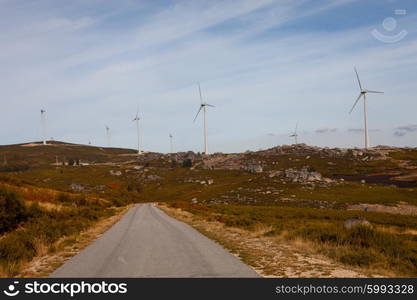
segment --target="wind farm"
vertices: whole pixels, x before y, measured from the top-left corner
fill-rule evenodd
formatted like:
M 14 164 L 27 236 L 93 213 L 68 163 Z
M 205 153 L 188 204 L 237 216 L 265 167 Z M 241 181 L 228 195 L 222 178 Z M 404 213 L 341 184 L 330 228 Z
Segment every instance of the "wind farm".
M 9 278 L 150 278 L 166 278 L 168 283 L 173 278 L 248 278 L 244 288 L 252 288 L 252 278 L 305 278 L 344 278 L 417 278 L 417 127 L 415 115 L 417 40 L 412 15 L 386 0 L 374 6 L 358 1 L 226 1 L 114 2 L 79 1 L 58 5 L 51 0 L 16 3 L 10 0 L 0 4 L 1 85 L 0 136 L 0 277 Z M 206 293 L 219 292 L 213 298 L 224 296 L 215 281 Z M 144 284 L 129 284 L 129 295 Z
M 358 103 L 362 100 L 363 102 L 364 126 L 363 133 L 364 131 L 364 144 L 363 148 L 366 149 L 370 148 L 370 141 L 368 123 L 367 94 L 383 94 L 385 92 L 366 89 L 363 87 L 356 66 L 354 70 L 359 88 L 359 94 L 349 112 L 350 115 L 354 110 Z M 202 115 L 203 141 L 202 153 L 208 155 L 209 153 L 209 147 L 208 138 L 209 134 L 208 121 L 208 108 L 214 108 L 214 105 L 207 103 L 203 96 L 200 83 L 197 83 L 200 103 L 196 114 L 192 122 L 195 123 L 201 112 Z M 133 120 L 136 126 L 137 154 L 141 154 L 143 152 L 141 142 L 140 122 L 141 118 L 139 116 L 139 105 Z M 41 108 L 41 128 L 43 145 L 46 145 L 46 127 L 45 110 Z M 298 126 L 299 122 L 297 121 L 293 132 L 288 136 L 294 140 L 294 145 L 299 144 L 299 139 Z M 111 136 L 110 127 L 106 124 L 106 143 L 107 147 L 111 147 Z M 170 145 L 169 152 L 173 154 L 173 137 L 171 133 L 169 133 Z

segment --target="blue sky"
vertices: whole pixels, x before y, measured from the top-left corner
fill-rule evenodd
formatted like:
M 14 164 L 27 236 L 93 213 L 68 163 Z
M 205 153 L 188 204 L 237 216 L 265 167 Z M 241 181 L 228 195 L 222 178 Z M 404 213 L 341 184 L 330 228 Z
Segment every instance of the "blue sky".
M 201 83 L 204 97 L 215 106 L 208 111 L 209 147 L 211 152 L 220 151 L 227 152 L 253 150 L 294 142 L 288 137 L 299 121 L 299 141 L 319 146 L 358 147 L 363 146 L 363 114 L 361 106 L 348 113 L 359 92 L 353 69 L 356 65 L 365 88 L 384 91 L 385 95 L 369 95 L 368 108 L 371 145 L 417 146 L 417 3 L 413 0 L 396 1 L 390 0 L 288 0 L 182 1 L 36 0 L 0 0 L 0 127 L 0 145 L 40 140 L 40 108 L 47 109 L 47 135 L 57 140 L 79 143 L 106 144 L 105 125 L 110 125 L 113 146 L 135 148 L 136 132 L 132 120 L 139 104 L 144 150 L 165 152 L 169 150 L 169 133 L 173 133 L 175 149 L 202 151 L 202 119 L 192 122 L 199 105 L 197 82 Z

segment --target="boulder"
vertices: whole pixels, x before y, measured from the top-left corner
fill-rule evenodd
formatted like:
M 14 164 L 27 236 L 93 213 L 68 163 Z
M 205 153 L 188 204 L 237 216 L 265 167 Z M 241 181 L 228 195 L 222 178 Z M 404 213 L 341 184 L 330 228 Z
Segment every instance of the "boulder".
M 250 165 L 246 167 L 245 170 L 251 173 L 262 173 L 263 171 L 263 169 L 261 165 Z
M 285 177 L 293 181 L 294 182 L 306 183 L 310 182 L 321 181 L 323 180 L 323 176 L 318 172 L 312 171 L 313 172 L 308 171 L 308 167 L 304 167 L 300 170 L 297 170 L 292 168 L 286 169 L 284 172 Z
M 150 174 L 152 175 L 148 175 L 147 178 L 146 176 L 147 180 L 152 181 L 157 181 L 162 179 L 162 177 L 159 177 L 161 176 Z
M 346 220 L 344 223 L 344 228 L 348 229 L 353 228 L 359 226 L 371 226 L 371 223 L 365 219 L 359 218 L 353 218 Z
M 80 184 L 72 183 L 70 186 L 70 187 L 73 191 L 80 192 L 84 190 L 84 187 Z
M 123 172 L 119 171 L 110 170 L 110 175 L 116 176 L 120 176 L 123 174 L 121 173 Z
M 283 172 L 278 170 L 276 171 L 271 171 L 268 176 L 270 177 L 268 178 L 272 178 L 280 176 L 282 173 Z

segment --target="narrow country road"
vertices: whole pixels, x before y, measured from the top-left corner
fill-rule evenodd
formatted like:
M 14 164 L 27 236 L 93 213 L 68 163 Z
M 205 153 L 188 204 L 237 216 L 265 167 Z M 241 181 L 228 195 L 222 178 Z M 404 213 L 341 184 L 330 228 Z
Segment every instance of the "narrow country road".
M 151 204 L 142 204 L 130 209 L 123 218 L 88 247 L 72 258 L 50 275 L 50 277 L 258 277 L 257 273 L 224 249 L 189 226 L 170 217 Z

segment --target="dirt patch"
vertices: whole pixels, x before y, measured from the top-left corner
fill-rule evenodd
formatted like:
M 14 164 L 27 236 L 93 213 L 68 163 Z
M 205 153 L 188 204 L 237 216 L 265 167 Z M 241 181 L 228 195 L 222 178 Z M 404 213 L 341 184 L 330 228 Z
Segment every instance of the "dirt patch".
M 99 237 L 112 226 L 121 219 L 124 214 L 133 206 L 129 204 L 129 206 L 121 208 L 119 210 L 116 214 L 108 218 L 97 223 L 94 227 L 82 232 L 76 236 L 68 236 L 56 242 L 53 247 L 57 249 L 52 253 L 47 253 L 49 249 L 45 249 L 42 255 L 36 257 L 26 265 L 23 272 L 16 277 L 46 277 L 65 262 L 90 244 Z
M 380 212 L 396 214 L 407 215 L 417 215 L 417 206 L 406 204 L 399 204 L 390 206 L 386 205 L 378 204 L 369 204 L 364 203 L 360 204 L 357 204 L 349 205 L 346 210 L 359 210 L 371 212 Z
M 367 277 L 380 276 L 371 273 L 344 266 L 325 257 L 317 254 L 313 246 L 310 242 L 299 239 L 288 241 L 279 236 L 270 237 L 265 234 L 271 229 L 261 225 L 256 231 L 248 231 L 238 228 L 228 227 L 219 222 L 208 221 L 201 219 L 190 213 L 185 211 L 167 206 L 162 203 L 157 206 L 171 216 L 176 218 L 190 225 L 212 239 L 216 241 L 247 264 L 251 266 L 263 277 Z
M 29 143 L 25 144 L 22 144 L 21 147 L 35 147 L 43 145 L 42 143 Z

